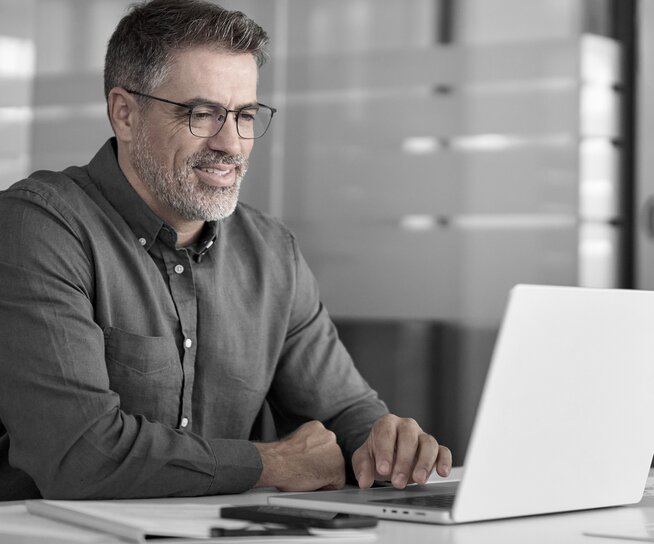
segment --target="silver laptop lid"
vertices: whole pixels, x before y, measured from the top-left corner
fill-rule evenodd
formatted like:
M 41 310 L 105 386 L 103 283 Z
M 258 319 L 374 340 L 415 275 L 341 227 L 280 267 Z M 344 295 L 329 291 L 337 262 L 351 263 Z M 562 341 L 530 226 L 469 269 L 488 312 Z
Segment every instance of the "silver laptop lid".
M 478 410 L 464 466 L 464 473 L 453 511 L 454 522 L 460 522 L 591 508 L 638 502 L 642 495 L 654 449 L 654 292 L 545 286 L 519 285 L 512 290 Z

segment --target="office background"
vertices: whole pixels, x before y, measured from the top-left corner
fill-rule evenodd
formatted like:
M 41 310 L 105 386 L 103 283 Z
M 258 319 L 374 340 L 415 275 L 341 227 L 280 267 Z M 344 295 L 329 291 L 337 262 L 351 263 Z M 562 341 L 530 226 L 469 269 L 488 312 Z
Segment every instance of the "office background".
M 283 219 L 295 232 L 320 284 L 322 297 L 363 374 L 399 414 L 413 416 L 455 450 L 455 462 L 461 463 L 508 290 L 516 282 L 608 287 L 653 288 L 652 267 L 654 164 L 647 151 L 654 134 L 653 83 L 654 0 L 223 0 L 223 6 L 244 11 L 265 27 L 272 38 L 272 60 L 261 70 L 259 99 L 280 109 L 269 134 L 256 144 L 241 199 Z M 106 41 L 130 0 L 0 0 L 0 190 L 37 169 L 60 169 L 72 164 L 85 164 L 110 134 L 102 89 L 102 68 Z

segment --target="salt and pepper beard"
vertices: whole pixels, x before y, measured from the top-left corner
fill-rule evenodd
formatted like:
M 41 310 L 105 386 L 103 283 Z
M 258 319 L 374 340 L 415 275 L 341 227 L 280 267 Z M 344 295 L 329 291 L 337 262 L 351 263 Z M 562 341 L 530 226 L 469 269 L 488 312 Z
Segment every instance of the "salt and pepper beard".
M 227 218 L 234 212 L 238 201 L 241 182 L 248 168 L 248 160 L 242 155 L 232 156 L 222 152 L 206 149 L 192 155 L 178 168 L 168 169 L 152 154 L 153 147 L 147 129 L 142 125 L 136 132 L 131 157 L 133 166 L 142 181 L 162 204 L 173 210 L 181 217 L 189 221 L 217 221 Z M 193 170 L 196 166 L 216 163 L 233 164 L 236 168 L 236 179 L 234 185 L 227 187 L 217 187 L 206 185 L 197 179 Z

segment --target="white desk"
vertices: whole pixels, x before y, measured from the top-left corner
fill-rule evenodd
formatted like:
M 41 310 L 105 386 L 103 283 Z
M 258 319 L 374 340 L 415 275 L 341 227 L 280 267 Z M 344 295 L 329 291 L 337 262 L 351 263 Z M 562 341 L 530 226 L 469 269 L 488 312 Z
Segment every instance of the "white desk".
M 654 496 L 645 496 L 639 505 L 588 511 L 474 523 L 455 526 L 442 526 L 381 520 L 376 530 L 379 544 L 420 544 L 424 543 L 465 544 L 604 544 L 622 541 L 583 535 L 589 531 L 603 532 L 609 528 L 621 534 L 654 523 Z M 193 498 L 163 499 L 133 502 L 158 502 L 166 504 L 264 504 L 270 492 L 260 490 L 238 495 Z M 69 539 L 60 539 L 6 533 L 13 516 L 2 514 L 12 507 L 14 512 L 21 503 L 7 503 L 0 506 L 0 544 L 50 544 L 64 542 L 68 544 L 76 541 L 72 532 Z M 95 536 L 92 542 L 99 544 L 125 542 L 109 536 Z M 33 521 L 25 513 L 15 516 L 14 520 L 29 526 Z M 309 538 L 306 542 L 319 543 L 321 539 Z M 653 470 L 649 477 L 654 476 Z

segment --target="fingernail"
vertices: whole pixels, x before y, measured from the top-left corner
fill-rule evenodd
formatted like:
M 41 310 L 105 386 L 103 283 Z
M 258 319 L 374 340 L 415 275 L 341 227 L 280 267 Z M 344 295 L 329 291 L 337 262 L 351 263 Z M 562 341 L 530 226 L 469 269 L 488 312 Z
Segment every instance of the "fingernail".
M 384 461 L 378 465 L 378 472 L 381 474 L 387 474 L 390 470 L 390 465 L 388 462 Z
M 428 475 L 426 470 L 424 469 L 420 469 L 415 472 L 414 479 L 417 483 L 424 483 L 427 479 Z
M 450 472 L 450 467 L 447 465 L 441 465 L 440 467 L 441 471 L 440 471 L 442 475 L 447 476 L 449 476 Z
M 405 474 L 403 473 L 397 473 L 393 478 L 392 482 L 395 487 L 403 487 L 405 486 L 407 482 L 407 478 Z

